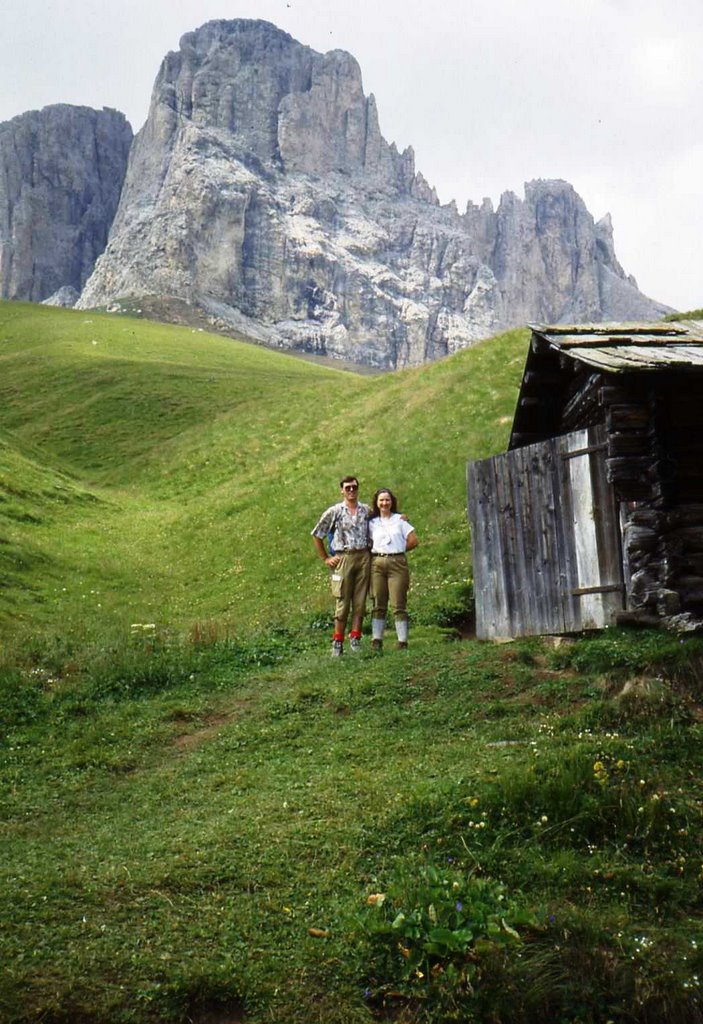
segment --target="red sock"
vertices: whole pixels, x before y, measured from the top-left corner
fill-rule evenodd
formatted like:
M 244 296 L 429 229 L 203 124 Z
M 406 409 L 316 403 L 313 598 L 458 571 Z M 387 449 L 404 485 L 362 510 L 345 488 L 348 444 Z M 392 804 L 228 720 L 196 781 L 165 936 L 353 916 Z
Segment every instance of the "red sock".
M 359 630 L 352 630 L 349 635 L 350 639 L 361 639 L 363 633 Z
M 332 638 L 334 642 L 338 641 L 343 643 L 344 639 L 344 635 L 339 633 L 334 633 Z

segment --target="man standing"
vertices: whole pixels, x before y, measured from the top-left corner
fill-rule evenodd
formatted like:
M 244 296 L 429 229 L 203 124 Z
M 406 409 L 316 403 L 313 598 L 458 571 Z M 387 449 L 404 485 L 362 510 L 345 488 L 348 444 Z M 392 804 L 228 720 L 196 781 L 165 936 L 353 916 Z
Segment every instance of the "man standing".
M 331 589 L 336 601 L 332 656 L 343 655 L 344 634 L 350 609 L 352 614 L 351 629 L 349 635 L 351 653 L 358 653 L 361 648 L 362 624 L 370 576 L 369 523 L 370 508 L 358 500 L 359 485 L 356 476 L 345 476 L 340 483 L 342 500 L 325 510 L 312 532 L 313 540 L 319 556 L 331 570 Z M 330 539 L 330 552 L 325 548 L 325 537 Z

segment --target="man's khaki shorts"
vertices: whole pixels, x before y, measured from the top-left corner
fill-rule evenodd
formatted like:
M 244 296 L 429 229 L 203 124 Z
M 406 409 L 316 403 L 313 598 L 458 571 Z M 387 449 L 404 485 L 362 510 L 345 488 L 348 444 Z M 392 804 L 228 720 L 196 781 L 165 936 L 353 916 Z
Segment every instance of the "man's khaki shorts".
M 330 582 L 332 593 L 335 598 L 335 618 L 346 623 L 351 608 L 352 616 L 363 615 L 370 581 L 370 568 L 371 562 L 369 550 L 343 552 L 340 557 L 340 563 L 332 570 Z

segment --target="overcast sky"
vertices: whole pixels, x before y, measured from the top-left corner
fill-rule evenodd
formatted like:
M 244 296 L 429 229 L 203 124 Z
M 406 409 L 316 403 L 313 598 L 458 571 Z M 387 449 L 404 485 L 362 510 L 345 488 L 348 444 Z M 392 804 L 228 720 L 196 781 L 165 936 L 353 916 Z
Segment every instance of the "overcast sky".
M 181 35 L 214 18 L 259 17 L 270 21 L 320 52 L 338 48 L 352 52 L 362 68 L 365 93 L 375 93 L 383 135 L 400 149 L 413 145 L 417 168 L 436 188 L 443 203 L 455 198 L 460 209 L 489 195 L 495 204 L 508 188 L 523 196 L 523 183 L 534 178 L 564 178 L 574 186 L 595 218 L 612 213 L 617 257 L 647 295 L 683 310 L 703 307 L 703 202 L 703 2 L 695 0 L 334 0 L 3 0 L 0 9 L 0 122 L 57 101 L 123 110 L 136 133 L 145 120 L 154 79 L 165 53 L 177 49 Z

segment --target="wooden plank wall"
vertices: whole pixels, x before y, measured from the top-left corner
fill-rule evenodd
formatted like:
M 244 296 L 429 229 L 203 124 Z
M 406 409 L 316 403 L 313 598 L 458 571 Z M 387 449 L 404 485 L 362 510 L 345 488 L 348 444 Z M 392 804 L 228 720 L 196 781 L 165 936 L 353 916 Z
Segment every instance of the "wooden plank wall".
M 622 572 L 618 512 L 612 490 L 605 478 L 604 428 L 596 426 L 468 465 L 469 516 L 471 523 L 478 638 L 485 639 L 574 632 L 609 624 L 623 605 Z

